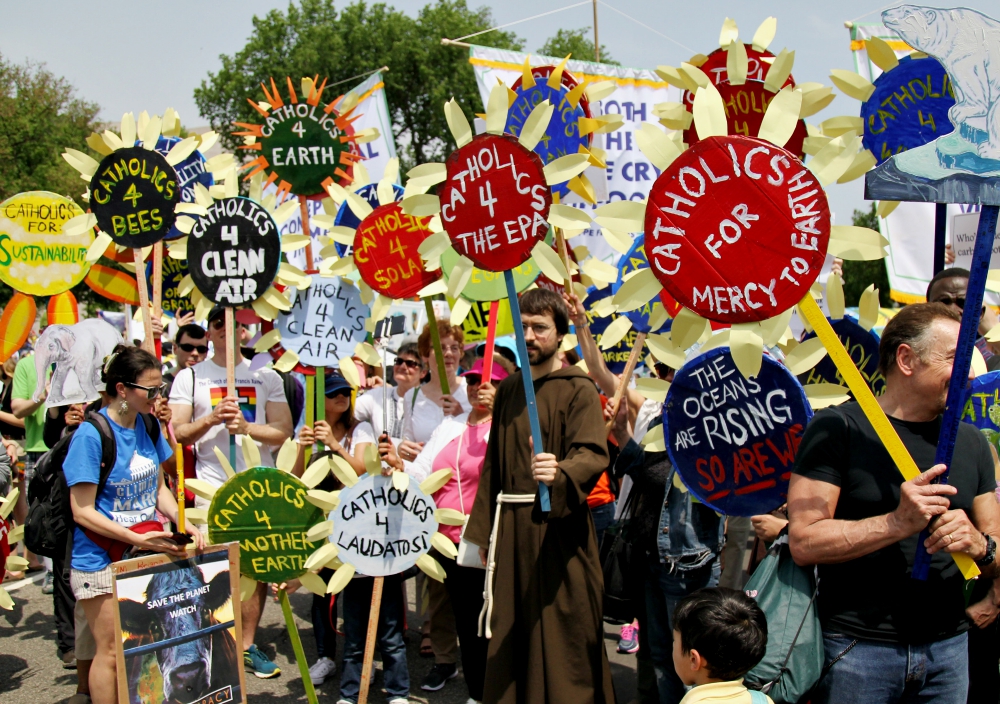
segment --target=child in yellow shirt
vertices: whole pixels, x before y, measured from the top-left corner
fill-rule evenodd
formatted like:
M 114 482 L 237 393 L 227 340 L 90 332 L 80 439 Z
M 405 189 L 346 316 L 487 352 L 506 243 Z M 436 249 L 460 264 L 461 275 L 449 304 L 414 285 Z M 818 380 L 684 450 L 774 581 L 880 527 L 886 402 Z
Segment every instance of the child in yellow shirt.
M 687 596 L 678 603 L 673 618 L 673 663 L 678 676 L 685 685 L 693 686 L 681 700 L 681 704 L 716 702 L 728 704 L 774 704 L 764 693 L 746 689 L 741 678 L 765 656 L 767 640 L 766 616 L 755 601 L 740 591 L 724 588 L 706 588 Z

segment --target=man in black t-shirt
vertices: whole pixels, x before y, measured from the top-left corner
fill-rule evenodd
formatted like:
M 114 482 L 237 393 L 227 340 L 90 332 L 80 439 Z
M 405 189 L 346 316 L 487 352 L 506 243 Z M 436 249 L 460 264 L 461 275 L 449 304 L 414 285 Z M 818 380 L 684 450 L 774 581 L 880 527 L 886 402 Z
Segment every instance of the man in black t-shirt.
M 962 552 L 974 559 L 988 578 L 997 574 L 996 537 L 1000 532 L 1000 508 L 995 497 L 994 460 L 986 439 L 972 425 L 961 424 L 947 485 L 932 483 L 945 469 L 933 462 L 959 334 L 960 316 L 943 304 L 933 303 L 905 307 L 885 327 L 880 346 L 880 370 L 886 378 L 886 392 L 877 400 L 923 474 L 910 481 L 905 481 L 859 406 L 855 402 L 818 412 L 803 435 L 789 489 L 790 547 L 799 565 L 819 564 L 820 586 L 818 601 L 828 669 L 812 702 L 886 703 L 908 700 L 965 704 L 968 689 L 967 634 L 963 578 L 949 553 Z M 932 557 L 929 578 L 921 582 L 910 577 L 919 534 L 929 524 L 931 535 L 926 544 Z

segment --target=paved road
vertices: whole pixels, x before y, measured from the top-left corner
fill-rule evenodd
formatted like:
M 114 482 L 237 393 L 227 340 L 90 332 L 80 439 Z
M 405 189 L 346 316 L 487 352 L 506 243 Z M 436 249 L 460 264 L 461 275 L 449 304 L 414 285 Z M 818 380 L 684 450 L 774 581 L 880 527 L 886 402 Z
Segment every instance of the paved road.
M 12 612 L 0 611 L 0 700 L 5 704 L 42 704 L 48 702 L 63 702 L 75 692 L 76 678 L 75 671 L 64 670 L 56 654 L 51 597 L 41 594 L 39 583 L 28 583 L 24 586 L 10 585 L 16 606 Z M 278 604 L 269 602 L 258 631 L 257 644 L 275 659 L 282 671 L 279 677 L 267 681 L 247 676 L 248 699 L 255 704 L 287 704 L 307 701 L 293 656 L 292 648 Z M 430 704 L 464 704 L 469 696 L 460 675 L 435 694 L 418 689 L 433 661 L 418 657 L 419 633 L 410 629 L 408 650 L 412 701 Z M 631 655 L 621 655 L 616 652 L 617 629 L 607 626 L 606 643 L 619 702 L 631 702 L 635 697 L 635 658 Z M 307 657 L 311 663 L 315 658 L 315 649 L 309 617 L 311 595 L 295 593 L 290 598 Z M 318 690 L 319 701 L 334 703 L 339 695 L 338 677 L 328 679 Z M 386 701 L 379 673 L 370 702 L 380 704 Z M 416 624 L 412 579 L 409 585 L 409 624 Z M 343 652 L 341 638 L 337 652 Z

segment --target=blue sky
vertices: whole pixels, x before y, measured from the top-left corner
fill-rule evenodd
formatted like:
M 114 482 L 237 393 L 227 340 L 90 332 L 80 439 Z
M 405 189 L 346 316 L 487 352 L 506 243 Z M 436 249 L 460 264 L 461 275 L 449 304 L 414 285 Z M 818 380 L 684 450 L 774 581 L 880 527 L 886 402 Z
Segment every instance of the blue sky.
M 193 102 L 193 91 L 209 72 L 219 69 L 219 55 L 239 51 L 252 31 L 252 18 L 288 4 L 264 0 L 210 2 L 179 0 L 170 3 L 111 0 L 35 1 L 5 4 L 0 30 L 0 51 L 8 60 L 45 62 L 50 70 L 74 83 L 81 97 L 98 102 L 104 119 L 117 119 L 126 111 L 162 112 L 167 106 L 175 107 L 188 127 L 204 124 Z M 707 53 L 717 46 L 720 26 L 727 15 L 739 23 L 742 38 L 749 39 L 760 22 L 771 14 L 779 19 L 773 49 L 787 48 L 796 50 L 795 80 L 827 83 L 830 68 L 853 68 L 845 20 L 877 21 L 882 6 L 876 2 L 852 0 L 822 3 L 784 0 L 775 2 L 702 1 L 697 3 L 648 0 L 607 0 L 610 5 L 695 51 Z M 598 6 L 600 39 L 614 58 L 626 66 L 653 68 L 659 64 L 678 65 L 693 53 L 603 6 Z M 586 5 L 509 28 L 526 40 L 525 47 L 534 52 L 559 28 L 579 28 L 593 24 L 592 6 Z M 482 3 L 470 0 L 470 6 L 489 5 L 497 22 L 501 24 L 572 4 L 574 0 L 508 0 Z M 864 206 L 860 182 L 830 187 L 831 204 L 839 224 L 848 224 L 851 209 Z M 811 119 L 817 122 L 833 114 L 858 114 L 858 104 L 841 94 L 826 111 Z M 396 0 L 390 4 L 413 15 L 426 3 L 415 0 Z

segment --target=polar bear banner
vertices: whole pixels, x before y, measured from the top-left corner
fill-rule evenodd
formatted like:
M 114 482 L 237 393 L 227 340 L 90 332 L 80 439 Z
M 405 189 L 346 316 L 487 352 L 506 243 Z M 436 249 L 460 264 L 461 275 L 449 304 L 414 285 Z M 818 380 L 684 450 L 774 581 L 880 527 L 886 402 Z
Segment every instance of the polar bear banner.
M 1000 49 L 1000 22 L 977 11 L 963 8 L 943 9 L 904 5 L 882 13 L 883 23 L 909 45 L 938 59 L 946 69 L 953 84 L 957 103 L 949 110 L 949 118 L 956 130 L 928 144 L 897 155 L 869 173 L 866 179 L 866 198 L 873 199 L 958 203 L 1000 204 Z

